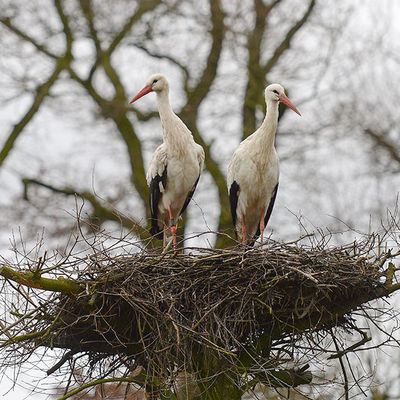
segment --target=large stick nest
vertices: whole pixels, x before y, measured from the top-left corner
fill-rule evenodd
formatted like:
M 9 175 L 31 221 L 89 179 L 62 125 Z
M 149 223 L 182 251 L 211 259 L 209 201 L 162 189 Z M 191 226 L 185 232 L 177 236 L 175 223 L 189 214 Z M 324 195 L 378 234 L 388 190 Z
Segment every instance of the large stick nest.
M 128 371 L 140 366 L 146 370 L 147 376 L 169 379 L 181 371 L 196 373 L 217 363 L 217 370 L 234 371 L 240 377 L 243 372 L 254 374 L 269 368 L 287 368 L 288 360 L 293 362 L 295 343 L 305 338 L 312 340 L 316 335 L 320 338 L 337 326 L 347 330 L 361 332 L 354 323 L 352 313 L 368 301 L 388 295 L 398 287 L 393 282 L 394 269 L 388 268 L 387 261 L 395 257 L 388 251 L 381 251 L 379 237 L 371 234 L 364 241 L 338 247 L 329 247 L 325 237 L 319 242 L 307 236 L 308 245 L 301 244 L 305 239 L 290 243 L 279 243 L 271 241 L 261 249 L 186 249 L 184 254 L 162 253 L 158 250 L 119 255 L 129 248 L 130 244 L 121 244 L 117 256 L 114 248 L 105 250 L 105 241 L 92 245 L 88 252 L 72 254 L 62 260 L 41 260 L 40 264 L 30 261 L 29 268 L 35 277 L 50 274 L 78 282 L 79 288 L 71 293 L 55 293 L 45 297 L 42 291 L 33 289 L 28 292 L 12 285 L 20 299 L 10 305 L 16 321 L 4 316 L 2 324 L 7 327 L 7 339 L 1 347 L 9 351 L 21 350 L 22 342 L 24 357 L 29 357 L 40 346 L 65 349 L 67 353 L 50 372 L 55 370 L 77 353 L 87 354 L 91 373 L 98 366 L 103 367 L 102 377 L 121 365 L 127 367 Z M 314 345 L 299 346 L 315 355 Z M 307 363 L 310 358 L 305 357 L 299 365 Z M 19 308 L 25 308 L 23 313 L 14 306 L 19 302 Z M 291 357 L 281 357 L 284 351 Z
M 271 341 L 309 331 L 327 330 L 334 325 L 351 326 L 351 319 L 347 317 L 349 312 L 368 300 L 387 294 L 381 268 L 387 254 L 372 257 L 369 253 L 371 242 L 328 249 L 316 246 L 312 249 L 292 244 L 272 243 L 264 249 L 203 250 L 199 253 L 177 254 L 153 252 L 111 257 L 107 254 L 97 253 L 80 261 L 78 281 L 84 283 L 85 289 L 78 297 L 62 296 L 51 304 L 52 309 L 47 312 L 54 318 L 59 315 L 57 322 L 50 336 L 52 345 L 77 351 L 88 351 L 96 355 L 96 359 L 112 354 L 122 354 L 160 376 L 172 368 L 191 368 L 189 362 L 203 345 L 220 356 L 235 359 L 256 345 L 265 336 Z

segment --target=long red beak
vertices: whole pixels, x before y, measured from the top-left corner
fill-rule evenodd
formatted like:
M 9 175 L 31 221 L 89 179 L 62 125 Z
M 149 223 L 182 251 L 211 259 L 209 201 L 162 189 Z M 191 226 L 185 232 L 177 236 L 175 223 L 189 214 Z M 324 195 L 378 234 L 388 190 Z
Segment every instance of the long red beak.
M 150 86 L 145 86 L 130 102 L 129 104 L 131 104 L 137 100 L 138 99 L 149 93 L 153 90 L 152 87 L 153 86 L 148 85 Z
M 290 108 L 299 115 L 301 116 L 300 112 L 297 109 L 292 103 L 289 99 L 285 94 L 281 94 L 279 98 L 279 101 L 284 104 Z

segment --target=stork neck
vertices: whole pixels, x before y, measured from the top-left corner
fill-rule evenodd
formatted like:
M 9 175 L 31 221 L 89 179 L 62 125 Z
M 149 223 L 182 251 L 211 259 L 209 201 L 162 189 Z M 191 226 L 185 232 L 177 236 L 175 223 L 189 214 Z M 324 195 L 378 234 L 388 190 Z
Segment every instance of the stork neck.
M 158 109 L 163 129 L 163 137 L 170 151 L 181 153 L 185 153 L 186 149 L 187 140 L 193 140 L 190 133 L 184 124 L 173 111 L 170 105 L 168 97 L 168 91 L 157 92 L 158 105 Z
M 267 110 L 266 115 L 259 129 L 259 135 L 261 142 L 261 146 L 265 149 L 272 149 L 274 146 L 275 136 L 276 132 L 279 113 L 279 103 L 275 101 L 267 101 Z
M 157 103 L 160 117 L 163 122 L 163 119 L 167 118 L 174 114 L 169 102 L 168 91 L 164 90 L 165 91 L 157 92 Z

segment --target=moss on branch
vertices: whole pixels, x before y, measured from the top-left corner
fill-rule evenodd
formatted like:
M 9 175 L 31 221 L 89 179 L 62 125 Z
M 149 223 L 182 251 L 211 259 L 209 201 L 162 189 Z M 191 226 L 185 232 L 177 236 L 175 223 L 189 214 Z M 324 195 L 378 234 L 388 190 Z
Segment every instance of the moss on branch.
M 35 273 L 28 271 L 17 271 L 9 267 L 5 266 L 0 266 L 0 275 L 7 279 L 28 287 L 33 288 L 54 292 L 58 292 L 69 295 L 70 294 L 77 294 L 83 290 L 82 286 L 73 280 L 60 277 L 58 279 L 54 279 L 42 277 L 39 273 Z

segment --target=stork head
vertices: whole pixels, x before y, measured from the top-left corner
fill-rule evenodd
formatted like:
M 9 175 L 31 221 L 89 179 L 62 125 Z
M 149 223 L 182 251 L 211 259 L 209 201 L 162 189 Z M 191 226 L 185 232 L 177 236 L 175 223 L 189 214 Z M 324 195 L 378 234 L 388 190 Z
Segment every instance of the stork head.
M 268 86 L 267 86 L 265 90 L 265 97 L 267 104 L 269 101 L 276 102 L 280 102 L 284 104 L 301 116 L 300 112 L 297 109 L 292 103 L 286 95 L 284 91 L 284 88 L 279 84 L 272 84 Z
M 130 101 L 130 104 L 147 94 L 153 91 L 157 93 L 159 93 L 163 91 L 168 91 L 168 84 L 167 80 L 164 75 L 158 73 L 150 76 L 146 83 L 146 84 L 142 90 Z

